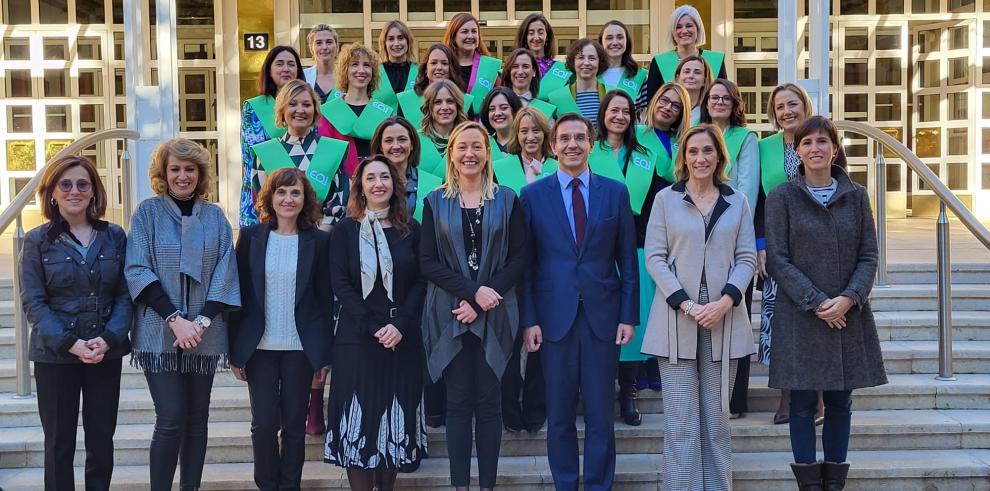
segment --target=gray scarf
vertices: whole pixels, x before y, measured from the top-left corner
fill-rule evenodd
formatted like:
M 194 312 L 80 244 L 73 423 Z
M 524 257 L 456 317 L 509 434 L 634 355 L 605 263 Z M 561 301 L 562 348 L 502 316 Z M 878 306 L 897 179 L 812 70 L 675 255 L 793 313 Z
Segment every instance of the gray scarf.
M 380 265 L 383 283 L 389 300 L 394 300 L 392 290 L 393 276 L 393 262 L 388 243 L 381 225 L 381 220 L 388 218 L 390 207 L 376 211 L 365 209 L 364 216 L 360 223 L 359 243 L 362 289 L 362 298 L 367 298 L 373 289 Z

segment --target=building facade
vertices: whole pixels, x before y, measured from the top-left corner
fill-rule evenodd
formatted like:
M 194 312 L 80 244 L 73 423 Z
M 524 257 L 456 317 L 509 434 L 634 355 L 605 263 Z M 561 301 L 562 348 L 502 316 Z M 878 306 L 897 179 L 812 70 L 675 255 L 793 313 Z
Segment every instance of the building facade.
M 669 49 L 669 15 L 678 4 L 692 3 L 704 16 L 710 49 L 725 51 L 729 76 L 741 86 L 752 127 L 767 132 L 766 102 L 777 81 L 777 3 L 764 0 L 325 0 L 175 0 L 180 135 L 201 142 L 213 153 L 218 178 L 213 195 L 236 224 L 241 174 L 238 133 L 241 102 L 254 94 L 254 81 L 267 48 L 281 43 L 297 46 L 307 66 L 313 61 L 304 40 L 311 26 L 325 22 L 337 28 L 343 43 L 359 41 L 376 47 L 378 34 L 387 21 L 400 18 L 413 29 L 418 51 L 439 40 L 448 20 L 457 12 L 470 11 L 483 22 L 483 39 L 495 56 L 501 57 L 513 48 L 516 26 L 530 12 L 543 12 L 553 24 L 561 56 L 571 40 L 596 35 L 601 25 L 614 18 L 629 25 L 637 60 L 646 64 L 653 54 Z M 990 217 L 990 0 L 833 0 L 831 6 L 831 117 L 866 122 L 893 135 L 910 148 L 980 217 Z M 88 132 L 127 125 L 123 0 L 0 0 L 0 163 L 0 206 L 5 206 L 47 159 L 70 141 Z M 937 200 L 898 159 L 887 159 L 888 202 L 891 216 L 930 215 L 937 210 Z M 87 150 L 105 179 L 116 217 L 121 213 L 120 143 L 106 143 Z M 854 179 L 866 182 L 876 150 L 857 134 L 844 135 Z M 798 2 L 799 66 L 807 74 L 808 19 L 806 2 Z M 155 46 L 155 0 L 137 0 L 148 6 L 146 46 Z M 151 58 L 138 65 L 154 80 L 157 69 L 156 51 L 150 48 Z

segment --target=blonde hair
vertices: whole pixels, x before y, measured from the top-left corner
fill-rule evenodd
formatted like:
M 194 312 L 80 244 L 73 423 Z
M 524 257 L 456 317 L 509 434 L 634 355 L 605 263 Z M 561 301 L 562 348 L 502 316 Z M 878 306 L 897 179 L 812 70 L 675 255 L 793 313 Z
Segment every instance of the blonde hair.
M 494 199 L 494 194 L 498 187 L 494 180 L 494 175 L 489 136 L 479 122 L 465 121 L 455 127 L 450 136 L 445 157 L 445 182 L 443 186 L 445 198 L 454 198 L 459 196 L 461 191 L 459 185 L 459 174 L 452 160 L 452 154 L 457 142 L 465 132 L 475 130 L 479 132 L 482 138 L 486 158 L 482 176 L 481 197 L 482 201 L 489 201 Z
M 811 98 L 804 88 L 797 84 L 788 82 L 779 85 L 772 91 L 768 100 L 767 109 L 767 117 L 774 130 L 780 130 L 780 126 L 776 118 L 774 107 L 774 101 L 777 94 L 782 91 L 786 90 L 790 91 L 798 96 L 804 106 L 805 119 L 809 118 L 813 115 Z
M 290 101 L 301 93 L 305 92 L 309 94 L 313 101 L 314 111 L 311 126 L 315 126 L 319 120 L 321 115 L 320 108 L 320 99 L 313 88 L 304 80 L 295 79 L 288 82 L 279 90 L 275 100 L 275 126 L 282 128 L 287 127 L 287 123 L 283 114 Z
M 679 181 L 688 179 L 690 175 L 687 169 L 686 157 L 688 140 L 693 137 L 700 134 L 706 134 L 710 137 L 714 144 L 718 159 L 715 170 L 712 177 L 715 185 L 719 185 L 728 181 L 725 171 L 728 161 L 728 153 L 721 130 L 716 126 L 709 124 L 700 124 L 689 129 L 681 136 L 677 150 L 676 161 L 674 168 L 675 179 Z
M 690 5 L 682 5 L 674 10 L 671 16 L 671 21 L 669 35 L 673 46 L 678 46 L 674 37 L 677 24 L 682 17 L 688 16 L 693 20 L 696 25 L 697 31 L 697 36 L 695 46 L 700 46 L 706 44 L 706 31 L 699 12 L 696 8 Z
M 338 47 L 339 52 L 339 37 L 337 31 L 328 24 L 322 23 L 314 26 L 307 35 L 307 46 L 315 57 L 314 42 L 315 44 L 316 36 L 319 32 L 329 32 L 335 43 Z
M 212 182 L 212 174 L 210 170 L 211 155 L 208 150 L 201 145 L 189 139 L 179 138 L 165 141 L 158 145 L 154 151 L 148 173 L 153 191 L 160 196 L 166 194 L 168 190 L 167 175 L 167 164 L 170 156 L 179 160 L 195 164 L 198 169 L 197 185 L 194 194 L 200 198 L 204 198 L 208 195 Z
M 434 136 L 433 123 L 432 107 L 434 100 L 438 95 L 440 91 L 445 89 L 449 91 L 454 100 L 457 107 L 457 113 L 454 124 L 456 126 L 468 120 L 464 104 L 464 97 L 463 93 L 457 85 L 452 81 L 448 79 L 441 79 L 433 82 L 427 87 L 423 94 L 423 103 L 420 109 L 423 114 L 421 125 L 421 131 L 427 136 Z
M 675 91 L 681 99 L 681 105 L 682 107 L 680 120 L 676 125 L 678 134 L 690 127 L 691 123 L 690 109 L 687 105 L 691 100 L 686 88 L 678 82 L 668 82 L 660 87 L 651 99 L 648 105 L 646 115 L 646 123 L 649 128 L 657 129 L 657 123 L 655 117 L 656 107 L 659 103 L 659 99 L 667 92 L 671 90 Z
M 379 68 L 380 64 L 380 60 L 377 54 L 372 50 L 363 44 L 355 42 L 347 45 L 338 55 L 336 62 L 335 73 L 335 77 L 338 90 L 345 93 L 349 90 L 348 70 L 349 64 L 356 58 L 361 55 L 367 57 L 371 66 L 371 75 L 367 87 L 367 94 L 370 95 L 377 90 L 381 77 Z
M 388 32 L 393 29 L 398 29 L 402 35 L 406 38 L 407 44 L 407 48 L 405 56 L 400 62 L 406 62 L 417 63 L 417 59 L 414 48 L 415 44 L 415 39 L 411 31 L 407 25 L 400 20 L 393 20 L 386 24 L 380 33 L 378 42 L 379 48 L 379 53 L 381 54 L 382 62 L 389 62 L 387 46 L 386 48 Z
M 510 138 L 506 145 L 508 152 L 514 154 L 521 154 L 522 150 L 522 145 L 519 139 L 518 133 L 521 125 L 523 117 L 530 117 L 537 126 L 544 134 L 544 139 L 541 148 L 544 159 L 553 154 L 550 143 L 551 137 L 551 131 L 549 123 L 546 117 L 537 109 L 527 106 L 517 111 L 512 123 L 510 130 Z

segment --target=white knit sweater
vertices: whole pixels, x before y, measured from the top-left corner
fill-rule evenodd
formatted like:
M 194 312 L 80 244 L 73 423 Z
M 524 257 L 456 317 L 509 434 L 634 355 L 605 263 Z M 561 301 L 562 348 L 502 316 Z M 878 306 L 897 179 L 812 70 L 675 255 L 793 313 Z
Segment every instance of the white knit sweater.
M 294 316 L 299 235 L 282 236 L 271 230 L 268 240 L 265 263 L 265 330 L 257 349 L 279 351 L 302 350 Z

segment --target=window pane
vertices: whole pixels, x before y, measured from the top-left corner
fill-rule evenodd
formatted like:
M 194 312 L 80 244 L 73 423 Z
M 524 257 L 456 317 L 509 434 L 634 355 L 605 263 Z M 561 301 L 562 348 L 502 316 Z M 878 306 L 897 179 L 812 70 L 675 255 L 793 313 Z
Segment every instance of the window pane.
M 968 155 L 968 128 L 950 128 L 945 131 L 947 132 L 948 146 L 947 155 Z
M 939 9 L 939 0 L 912 0 L 912 13 L 938 13 Z
M 844 78 L 845 85 L 868 85 L 867 67 L 867 63 L 864 61 L 845 61 Z
M 844 118 L 855 121 L 865 121 L 868 116 L 867 112 L 868 102 L 868 94 L 844 94 Z
M 756 87 L 756 68 L 737 68 L 736 79 L 739 86 L 744 87 Z
M 123 0 L 112 0 L 111 8 L 112 12 L 112 22 L 115 24 L 124 24 L 123 4 Z
M 940 118 L 939 103 L 939 96 L 935 94 L 919 96 L 918 101 L 919 120 L 922 122 L 927 122 L 938 121 Z
M 927 88 L 932 87 L 940 87 L 939 60 L 926 60 L 918 63 L 919 76 L 921 83 L 921 87 Z
M 104 129 L 103 112 L 103 104 L 81 104 L 79 107 L 80 132 L 94 132 Z
M 964 190 L 968 189 L 968 167 L 966 163 L 958 162 L 947 164 L 948 172 L 947 186 L 948 186 L 950 190 Z
M 101 60 L 102 58 L 101 47 L 99 38 L 91 38 L 93 37 L 86 38 L 80 37 L 77 42 L 77 55 L 79 60 Z
M 3 2 L 4 14 L 3 18 L 6 24 L 31 24 L 31 3 L 24 1 L 8 0 Z
M 68 40 L 65 38 L 46 38 L 43 42 L 43 56 L 45 60 L 67 60 L 68 48 Z
M 984 119 L 990 119 L 990 92 L 984 92 L 982 98 L 982 113 Z
M 885 164 L 886 182 L 886 187 L 889 192 L 898 192 L 902 190 L 901 169 L 902 165 L 888 162 Z
M 975 0 L 949 0 L 949 8 L 950 12 L 957 13 L 971 13 L 975 12 Z
M 882 0 L 877 2 L 876 3 L 876 13 L 881 15 L 894 14 L 904 14 L 904 0 Z
M 371 7 L 373 13 L 382 13 L 399 12 L 399 4 L 398 0 L 372 0 Z M 521 9 L 520 1 L 515 4 L 517 9 Z M 541 6 L 534 10 L 538 10 L 542 8 Z
M 103 96 L 102 77 L 102 70 L 98 69 L 83 69 L 79 71 L 78 86 L 78 91 L 80 96 Z
M 777 68 L 765 67 L 760 70 L 761 72 L 761 85 L 764 87 L 775 87 L 777 84 Z
M 65 132 L 70 131 L 69 120 L 69 106 L 63 105 L 58 105 L 54 106 L 45 106 L 46 120 L 46 128 L 48 132 Z
M 982 188 L 985 190 L 990 190 L 990 164 L 984 164 L 982 167 Z
M 734 53 L 740 53 L 757 52 L 757 38 L 753 36 L 736 36 L 735 40 L 734 49 Z
M 775 19 L 777 16 L 777 2 L 769 2 L 765 0 L 737 0 L 733 2 L 734 16 L 737 19 L 751 19 L 756 18 Z
M 918 42 L 921 53 L 930 53 L 939 51 L 940 47 L 939 30 L 935 29 L 935 30 L 920 31 L 918 34 Z
M 11 140 L 6 143 L 7 157 L 7 162 L 6 167 L 8 171 L 30 171 L 35 170 L 36 166 L 35 159 L 35 144 L 34 140 Z
M 880 50 L 895 49 L 900 49 L 901 45 L 901 35 L 899 29 L 888 29 L 878 28 L 875 39 L 876 49 Z M 889 2 L 880 2 L 884 4 Z
M 6 75 L 6 91 L 7 97 L 33 97 L 32 83 L 31 79 L 30 70 L 7 70 Z
M 982 73 L 981 82 L 984 84 L 990 84 L 990 57 L 983 57 Z
M 76 22 L 80 24 L 103 24 L 105 21 L 104 4 L 104 0 L 86 0 L 88 1 L 76 0 Z
M 7 125 L 10 132 L 15 133 L 29 133 L 33 131 L 33 119 L 31 106 L 7 106 Z
M 69 145 L 73 141 L 69 140 L 58 139 L 60 140 L 45 140 L 45 160 L 46 162 L 50 160 L 62 150 Z
M 990 128 L 982 128 L 981 153 L 984 155 L 990 155 Z
M 894 121 L 901 120 L 901 94 L 876 94 L 875 115 L 876 121 Z
M 26 186 L 30 182 L 30 178 L 13 178 L 9 180 L 11 185 L 12 193 L 15 196 L 21 192 Z M 29 205 L 37 205 L 37 199 L 35 194 L 28 202 Z
M 4 49 L 4 55 L 7 60 L 19 60 L 21 61 L 30 59 L 30 40 L 26 38 L 8 38 L 3 39 Z
M 46 69 L 44 72 L 44 95 L 47 97 L 64 97 L 68 96 L 67 83 L 68 85 L 68 70 L 62 69 Z
M 922 158 L 937 157 L 941 157 L 940 140 L 940 128 L 922 128 L 916 130 L 915 139 L 916 137 L 916 155 Z
M 43 24 L 64 24 L 68 23 L 68 8 L 66 0 L 39 0 L 39 6 L 40 22 Z
M 954 93 L 948 94 L 948 119 L 953 120 L 964 120 L 968 118 L 968 94 L 963 92 L 964 93 Z
M 967 57 L 949 59 L 949 85 L 964 85 L 969 83 L 969 65 Z
M 983 47 L 990 47 L 990 21 L 983 21 Z M 984 4 L 984 10 L 990 10 L 990 4 Z
M 901 85 L 901 58 L 876 58 L 876 85 Z
M 868 50 L 868 31 L 864 28 L 847 28 L 845 32 L 845 50 Z
M 840 5 L 840 15 L 860 15 L 868 13 L 868 2 L 865 0 L 841 0 Z
M 968 35 L 969 33 L 968 26 L 961 26 L 949 29 L 949 49 L 968 49 Z

